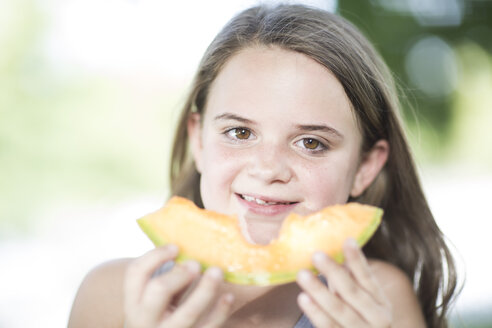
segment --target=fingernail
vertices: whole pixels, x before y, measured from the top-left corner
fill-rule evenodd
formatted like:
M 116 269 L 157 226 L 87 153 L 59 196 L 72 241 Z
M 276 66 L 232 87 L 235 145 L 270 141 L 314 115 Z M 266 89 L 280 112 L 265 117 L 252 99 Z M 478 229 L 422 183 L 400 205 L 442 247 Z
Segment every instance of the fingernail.
M 358 249 L 359 247 L 359 246 L 356 240 L 352 238 L 348 238 L 346 241 L 347 246 L 348 246 L 352 249 Z
M 311 278 L 311 274 L 306 270 L 300 270 L 298 274 L 298 280 L 301 282 L 308 282 Z
M 225 297 L 223 298 L 224 302 L 228 304 L 232 304 L 234 301 L 234 295 L 230 293 L 227 294 L 223 296 Z
M 183 263 L 183 265 L 187 270 L 189 272 L 193 274 L 197 274 L 201 271 L 201 267 L 199 263 L 195 261 L 187 261 Z
M 313 262 L 318 263 L 318 264 L 323 262 L 327 260 L 327 255 L 324 253 L 320 251 L 318 251 L 314 253 L 313 258 Z
M 299 302 L 304 304 L 308 304 L 310 303 L 310 299 L 308 295 L 305 293 L 303 292 L 299 294 L 298 298 Z
M 209 277 L 215 280 L 222 280 L 223 276 L 223 273 L 221 269 L 217 267 L 212 267 L 208 268 L 205 274 Z
M 178 254 L 179 249 L 178 248 L 176 245 L 172 244 L 168 244 L 166 247 L 166 250 L 172 254 Z

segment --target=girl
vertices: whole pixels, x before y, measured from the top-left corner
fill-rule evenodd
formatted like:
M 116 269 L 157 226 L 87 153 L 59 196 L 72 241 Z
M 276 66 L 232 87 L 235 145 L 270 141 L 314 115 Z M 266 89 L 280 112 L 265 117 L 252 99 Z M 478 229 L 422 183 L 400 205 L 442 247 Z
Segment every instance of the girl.
M 399 107 L 391 76 L 383 62 L 365 38 L 348 21 L 327 12 L 298 5 L 280 5 L 275 7 L 259 6 L 246 10 L 231 20 L 212 42 L 202 59 L 178 126 L 172 154 L 171 177 L 172 194 L 188 197 L 203 207 L 229 214 L 238 214 L 246 225 L 248 237 L 255 243 L 266 244 L 276 237 L 282 221 L 290 211 L 305 215 L 329 205 L 354 201 L 383 207 L 385 214 L 381 228 L 362 251 L 349 239 L 345 245 L 346 264 L 338 265 L 321 252 L 313 254 L 313 264 L 322 275 L 322 281 L 308 271 L 301 271 L 295 283 L 266 287 L 247 287 L 224 283 L 220 269 L 210 268 L 201 276 L 198 264 L 192 261 L 179 265 L 171 265 L 178 251 L 175 246 L 157 248 L 139 258 L 114 261 L 94 269 L 83 282 L 74 303 L 69 323 L 71 327 L 313 327 L 446 327 L 446 315 L 456 284 L 455 269 L 450 253 L 432 216 L 422 191 L 399 119 Z

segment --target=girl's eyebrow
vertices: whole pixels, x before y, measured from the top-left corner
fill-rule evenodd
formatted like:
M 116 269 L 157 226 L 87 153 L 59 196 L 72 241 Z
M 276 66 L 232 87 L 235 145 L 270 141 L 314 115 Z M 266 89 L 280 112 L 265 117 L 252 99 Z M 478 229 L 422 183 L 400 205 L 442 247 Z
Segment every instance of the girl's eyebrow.
M 232 113 L 224 113 L 214 117 L 214 121 L 221 120 L 235 120 L 244 123 L 249 124 L 253 124 L 255 123 L 251 120 L 237 115 Z
M 344 138 L 343 134 L 334 128 L 326 125 L 314 125 L 308 124 L 310 125 L 296 125 L 296 128 L 307 131 L 317 131 L 326 132 L 340 139 Z
M 321 125 L 312 124 L 308 124 L 304 125 L 300 124 L 295 126 L 297 129 L 305 131 L 317 131 L 326 132 L 340 139 L 343 139 L 343 135 L 339 131 L 334 128 L 327 125 L 319 124 Z M 221 120 L 233 120 L 247 124 L 254 124 L 254 121 L 237 115 L 232 113 L 224 113 L 218 115 L 214 117 L 214 121 Z

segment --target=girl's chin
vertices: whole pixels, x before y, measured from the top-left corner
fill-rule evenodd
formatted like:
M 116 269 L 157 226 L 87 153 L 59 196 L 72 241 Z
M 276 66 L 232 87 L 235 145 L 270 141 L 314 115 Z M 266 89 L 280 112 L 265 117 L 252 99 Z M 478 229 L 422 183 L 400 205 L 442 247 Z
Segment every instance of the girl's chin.
M 250 219 L 246 217 L 240 216 L 239 221 L 242 234 L 249 243 L 254 244 L 262 245 L 266 245 L 270 243 L 274 240 L 278 238 L 279 233 L 281 225 L 281 221 L 266 221 L 268 222 L 259 221 L 255 218 L 256 219 Z

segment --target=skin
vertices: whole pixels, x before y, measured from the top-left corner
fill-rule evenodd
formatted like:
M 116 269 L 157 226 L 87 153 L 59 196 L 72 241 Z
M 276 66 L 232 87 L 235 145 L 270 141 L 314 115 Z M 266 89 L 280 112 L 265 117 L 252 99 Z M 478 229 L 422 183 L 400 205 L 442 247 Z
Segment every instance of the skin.
M 378 172 L 386 160 L 388 149 L 386 141 L 380 141 L 368 155 L 370 160 L 362 159 L 360 152 L 362 138 L 349 101 L 340 83 L 328 70 L 304 55 L 279 49 L 253 48 L 244 51 L 230 59 L 214 82 L 210 92 L 202 125 L 198 116 L 190 118 L 189 127 L 197 167 L 201 174 L 201 193 L 205 208 L 220 212 L 239 215 L 247 227 L 252 241 L 265 244 L 278 235 L 278 230 L 287 213 L 292 211 L 304 215 L 320 210 L 329 205 L 346 202 L 350 194 L 356 196 L 364 190 Z M 263 200 L 295 204 L 274 206 L 256 206 L 255 202 L 243 201 L 242 197 L 252 197 Z
M 201 173 L 201 190 L 205 207 L 220 212 L 239 215 L 245 234 L 252 242 L 266 244 L 276 237 L 282 221 L 290 211 L 305 215 L 329 205 L 346 202 L 350 195 L 357 196 L 367 188 L 384 165 L 389 151 L 386 140 L 379 140 L 367 154 L 360 153 L 362 138 L 349 101 L 342 87 L 330 71 L 304 55 L 276 48 L 261 47 L 244 49 L 228 61 L 212 85 L 204 115 L 191 115 L 188 124 L 191 144 L 197 168 Z M 171 271 L 156 278 L 151 278 L 153 271 L 177 255 L 177 248 L 168 246 L 155 249 L 138 258 L 109 263 L 93 270 L 84 281 L 74 302 L 68 327 L 121 327 L 125 321 L 127 327 L 293 327 L 303 311 L 317 327 L 425 327 L 424 320 L 410 282 L 400 270 L 384 262 L 367 260 L 359 248 L 349 239 L 344 246 L 345 264 L 339 265 L 320 252 L 313 253 L 313 265 L 326 277 L 327 285 L 322 284 L 310 271 L 300 271 L 296 283 L 266 287 L 241 286 L 224 283 L 219 269 L 211 268 L 201 275 L 195 262 L 175 266 Z

